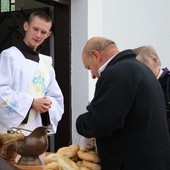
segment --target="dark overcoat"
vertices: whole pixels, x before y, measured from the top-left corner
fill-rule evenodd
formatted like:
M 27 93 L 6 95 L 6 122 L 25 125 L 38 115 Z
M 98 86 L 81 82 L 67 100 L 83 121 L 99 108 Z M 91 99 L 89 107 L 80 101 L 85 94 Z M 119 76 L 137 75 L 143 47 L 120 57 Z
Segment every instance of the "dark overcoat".
M 132 50 L 125 50 L 116 55 L 109 63 L 99 78 L 96 84 L 95 94 L 93 99 L 87 107 L 87 112 L 79 116 L 76 122 L 76 126 L 78 133 L 85 137 L 95 137 L 96 139 L 97 148 L 101 161 L 102 170 L 170 170 L 170 138 L 168 132 L 165 104 L 162 90 L 159 83 L 149 68 L 135 59 L 135 55 Z
M 160 83 L 163 91 L 164 97 L 166 103 L 167 113 L 167 118 L 168 122 L 169 134 L 170 132 L 170 70 L 169 72 L 168 68 L 164 68 L 162 73 L 158 80 L 159 80 Z

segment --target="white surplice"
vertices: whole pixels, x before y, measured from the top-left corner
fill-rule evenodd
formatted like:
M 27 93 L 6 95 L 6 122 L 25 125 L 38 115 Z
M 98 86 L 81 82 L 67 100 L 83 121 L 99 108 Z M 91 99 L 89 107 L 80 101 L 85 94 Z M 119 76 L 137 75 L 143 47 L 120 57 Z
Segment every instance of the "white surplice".
M 34 77 L 34 75 L 38 66 L 38 63 L 31 60 L 25 58 L 21 52 L 15 47 L 12 47 L 3 51 L 0 55 L 0 132 L 4 132 L 8 129 L 12 127 L 19 127 L 22 122 L 28 113 L 33 101 L 33 97 L 26 93 Z M 60 88 L 55 78 L 55 73 L 52 65 L 49 72 L 49 83 L 47 88 L 45 92 L 45 96 L 47 96 L 52 102 L 52 106 L 49 111 L 50 122 L 52 126 L 52 129 L 50 129 L 50 133 L 56 133 L 58 123 L 61 119 L 64 111 L 63 96 Z M 28 127 L 31 131 L 40 126 L 42 126 L 42 123 L 40 113 L 37 113 L 34 118 L 32 122 Z

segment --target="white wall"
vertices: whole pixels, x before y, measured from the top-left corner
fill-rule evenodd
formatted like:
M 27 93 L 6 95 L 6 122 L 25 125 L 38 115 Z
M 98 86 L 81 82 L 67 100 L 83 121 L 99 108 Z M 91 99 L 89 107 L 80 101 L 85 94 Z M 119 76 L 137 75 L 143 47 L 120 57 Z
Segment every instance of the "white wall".
M 114 40 L 120 48 L 122 50 L 128 48 L 134 48 L 138 46 L 145 45 L 151 45 L 155 48 L 159 55 L 162 62 L 162 66 L 169 65 L 170 69 L 169 48 L 170 42 L 169 43 L 170 35 L 170 0 L 141 0 L 143 1 L 135 0 L 111 0 L 113 1 L 108 0 L 104 0 L 102 5 L 103 9 L 102 18 L 103 35 L 108 37 Z
M 71 9 L 71 33 L 72 37 L 71 48 L 71 70 L 72 100 L 72 133 L 73 143 L 82 143 L 82 139 L 80 135 L 77 134 L 75 127 L 75 121 L 78 115 L 84 112 L 85 112 L 85 105 L 88 101 L 88 76 L 87 72 L 83 67 L 81 60 L 81 52 L 84 45 L 84 42 L 87 40 L 88 36 L 88 25 L 87 20 L 88 16 L 87 11 L 88 10 L 87 5 L 87 0 L 72 0 Z
M 72 12 L 71 17 L 72 27 L 71 25 L 72 33 L 72 62 L 71 66 L 72 70 L 72 102 L 73 125 L 72 124 L 73 132 L 73 143 L 81 143 L 80 136 L 77 135 L 75 128 L 75 121 L 78 115 L 86 111 L 85 107 L 88 101 L 90 101 L 93 97 L 94 90 L 96 81 L 91 79 L 90 73 L 84 69 L 81 59 L 81 52 L 83 47 L 86 40 L 92 36 L 97 35 L 102 35 L 111 39 L 116 42 L 120 50 L 131 48 L 135 48 L 142 45 L 152 45 L 157 51 L 159 55 L 162 62 L 162 66 L 169 66 L 170 69 L 169 49 L 170 41 L 169 43 L 170 35 L 170 0 L 141 0 L 143 1 L 135 0 L 71 0 L 71 10 Z
M 88 0 L 88 38 L 89 38 L 95 35 L 102 35 L 102 0 Z M 89 102 L 90 102 L 94 95 L 94 91 L 96 82 L 97 81 L 96 79 L 92 79 L 91 73 L 89 71 L 89 81 L 88 79 L 89 83 Z
M 77 134 L 75 126 L 76 119 L 78 115 L 83 113 L 86 112 L 86 107 L 92 98 L 94 93 L 94 89 L 96 81 L 91 79 L 91 75 L 89 71 L 85 69 L 82 63 L 82 57 L 81 59 L 82 50 L 88 38 L 89 38 L 95 34 L 102 35 L 102 0 L 82 0 L 84 1 L 76 0 L 72 0 L 71 9 L 71 14 L 72 46 L 72 54 L 71 52 L 72 58 L 72 63 L 71 67 L 72 71 L 71 77 L 72 81 L 72 115 L 72 129 L 73 143 L 76 143 L 82 145 L 83 139 L 80 135 Z M 95 7 L 95 12 L 94 10 Z

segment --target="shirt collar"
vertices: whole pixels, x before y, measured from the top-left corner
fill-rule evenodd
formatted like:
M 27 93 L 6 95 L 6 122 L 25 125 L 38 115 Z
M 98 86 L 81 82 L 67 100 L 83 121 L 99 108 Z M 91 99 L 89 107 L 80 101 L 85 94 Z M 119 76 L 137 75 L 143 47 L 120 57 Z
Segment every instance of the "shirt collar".
M 163 72 L 163 69 L 160 68 L 160 71 L 157 77 L 158 80 Z
M 112 59 L 114 56 L 112 57 L 105 63 L 100 67 L 98 71 L 99 75 L 100 75 L 103 70 L 104 72 L 104 70 L 108 64 Z

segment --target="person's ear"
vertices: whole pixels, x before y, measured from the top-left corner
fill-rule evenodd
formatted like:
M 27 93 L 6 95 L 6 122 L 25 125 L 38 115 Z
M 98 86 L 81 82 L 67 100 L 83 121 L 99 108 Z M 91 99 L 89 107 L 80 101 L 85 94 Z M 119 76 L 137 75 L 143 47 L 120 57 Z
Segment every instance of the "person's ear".
M 52 33 L 53 32 L 49 31 L 46 38 L 48 38 Z
M 23 27 L 24 31 L 27 31 L 28 29 L 28 22 L 24 22 Z
M 92 52 L 91 53 L 93 58 L 99 62 L 100 62 L 101 58 L 100 53 L 96 50 L 92 50 Z
M 155 57 L 151 60 L 153 61 L 153 65 L 157 67 L 159 64 L 158 58 Z

